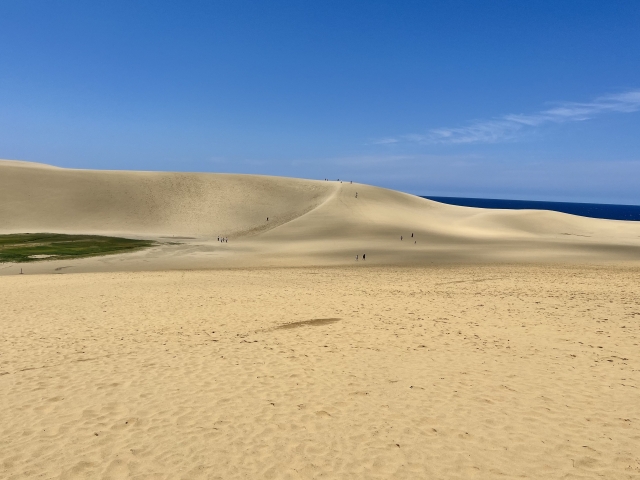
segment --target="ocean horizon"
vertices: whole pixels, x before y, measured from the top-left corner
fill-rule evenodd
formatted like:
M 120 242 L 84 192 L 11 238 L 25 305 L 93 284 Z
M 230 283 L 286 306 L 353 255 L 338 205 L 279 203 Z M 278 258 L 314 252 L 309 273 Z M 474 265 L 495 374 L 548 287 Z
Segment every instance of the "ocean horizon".
M 420 197 L 447 204 L 470 207 L 492 209 L 509 209 L 518 210 L 527 209 L 555 211 L 585 217 L 616 220 L 633 221 L 640 221 L 640 205 L 631 205 L 584 203 L 540 201 L 478 198 L 456 197 L 428 196 L 422 196 Z

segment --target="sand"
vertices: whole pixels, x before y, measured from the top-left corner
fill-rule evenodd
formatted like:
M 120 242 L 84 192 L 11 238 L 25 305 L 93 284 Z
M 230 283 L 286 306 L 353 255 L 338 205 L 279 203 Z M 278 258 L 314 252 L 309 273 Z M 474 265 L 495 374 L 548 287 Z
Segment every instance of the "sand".
M 158 247 L 138 253 L 80 260 L 50 261 L 29 265 L 25 273 L 53 273 L 64 267 L 66 272 L 139 271 L 282 266 L 352 266 L 356 255 L 366 254 L 368 264 L 396 266 L 428 266 L 436 264 L 505 263 L 620 264 L 640 266 L 640 223 L 586 218 L 555 212 L 527 210 L 489 210 L 446 205 L 399 192 L 361 184 L 248 175 L 72 170 L 19 162 L 0 161 L 0 233 L 48 232 L 115 235 L 156 240 Z M 0 266 L 0 275 L 18 273 L 18 266 Z M 217 241 L 217 236 L 228 237 L 230 242 L 223 244 Z
M 0 265 L 0 478 L 195 478 L 212 479 L 257 478 L 640 478 L 640 304 L 639 227 L 635 223 L 587 219 L 551 212 L 482 210 L 442 205 L 405 194 L 364 185 L 255 176 L 69 170 L 18 162 L 0 162 L 0 229 L 2 233 L 39 232 L 120 234 L 156 240 L 162 244 L 144 252 L 87 259 Z M 216 242 L 216 235 L 229 236 L 229 244 Z M 366 262 L 354 257 L 366 252 Z
M 303 268 L 17 276 L 1 278 L 0 313 L 3 324 L 0 363 L 0 469 L 2 478 L 603 478 L 640 478 L 640 341 L 639 270 L 616 267 L 470 266 L 421 268 Z

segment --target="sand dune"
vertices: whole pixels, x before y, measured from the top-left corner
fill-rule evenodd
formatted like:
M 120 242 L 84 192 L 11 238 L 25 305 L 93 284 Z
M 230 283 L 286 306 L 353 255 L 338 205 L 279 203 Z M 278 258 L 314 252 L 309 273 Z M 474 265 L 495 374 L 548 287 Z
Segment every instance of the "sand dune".
M 248 175 L 72 170 L 14 161 L 0 161 L 0 233 L 38 232 L 111 234 L 156 239 L 163 245 L 145 252 L 94 259 L 43 262 L 29 267 L 29 272 L 47 272 L 63 266 L 80 271 L 122 270 L 159 270 L 181 268 L 214 268 L 257 266 L 349 265 L 355 261 L 355 255 L 367 254 L 367 262 L 379 265 L 428 265 L 433 263 L 480 262 L 640 262 L 640 227 L 638 223 L 584 218 L 555 212 L 487 210 L 446 205 L 399 192 L 358 184 Z M 230 238 L 230 243 L 222 245 L 215 240 L 218 234 Z M 169 244 L 170 237 L 180 237 L 179 245 Z
M 245 175 L 217 175 L 178 173 L 76 170 L 55 168 L 22 162 L 2 162 L 0 164 L 0 188 L 2 204 L 0 216 L 3 231 L 30 231 L 43 229 L 61 233 L 76 232 L 101 233 L 107 232 L 143 236 L 182 235 L 196 235 L 210 238 L 218 234 L 238 236 L 253 234 L 280 225 L 309 211 L 325 200 L 332 191 L 329 185 L 295 179 Z M 264 221 L 271 213 L 270 224 Z
M 21 162 L 0 161 L 0 233 L 41 232 L 113 234 L 154 239 L 159 246 L 140 252 L 94 258 L 22 264 L 24 276 L 16 264 L 0 264 L 0 479 L 28 478 L 99 479 L 307 479 L 640 478 L 639 337 L 640 224 L 589 219 L 551 212 L 484 210 L 444 205 L 402 193 L 359 184 L 255 176 L 71 170 Z M 216 241 L 217 235 L 229 236 L 229 244 Z

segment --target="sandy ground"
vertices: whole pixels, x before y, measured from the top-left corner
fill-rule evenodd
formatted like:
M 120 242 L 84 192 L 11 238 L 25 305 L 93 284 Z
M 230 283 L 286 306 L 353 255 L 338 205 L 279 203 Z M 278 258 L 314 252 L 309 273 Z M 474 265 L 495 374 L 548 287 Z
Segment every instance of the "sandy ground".
M 619 267 L 519 266 L 458 266 L 423 268 L 366 267 L 361 264 L 348 268 L 289 268 L 14 276 L 0 278 L 0 478 L 540 478 L 640 478 L 640 338 L 639 269 Z
M 408 478 L 640 478 L 640 223 L 589 219 L 552 212 L 487 210 L 450 206 L 367 185 L 259 176 L 70 170 L 22 162 L 0 161 L 0 233 L 38 232 L 108 234 L 156 240 L 157 247 L 133 253 L 77 260 L 47 260 L 25 264 L 0 264 L 0 478 L 167 478 Z

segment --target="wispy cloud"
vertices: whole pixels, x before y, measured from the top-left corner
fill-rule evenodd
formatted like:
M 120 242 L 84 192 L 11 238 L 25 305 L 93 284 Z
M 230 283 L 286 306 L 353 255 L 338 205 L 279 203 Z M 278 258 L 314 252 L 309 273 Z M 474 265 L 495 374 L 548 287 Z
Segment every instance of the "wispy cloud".
M 487 120 L 476 121 L 465 127 L 431 129 L 426 134 L 410 134 L 380 139 L 374 143 L 384 145 L 403 143 L 448 144 L 493 143 L 514 139 L 531 129 L 552 123 L 556 124 L 588 120 L 602 114 L 609 113 L 630 113 L 640 110 L 640 90 L 632 90 L 623 93 L 607 95 L 599 97 L 590 102 L 583 103 L 575 102 L 563 102 L 552 108 L 531 114 L 509 114 Z

